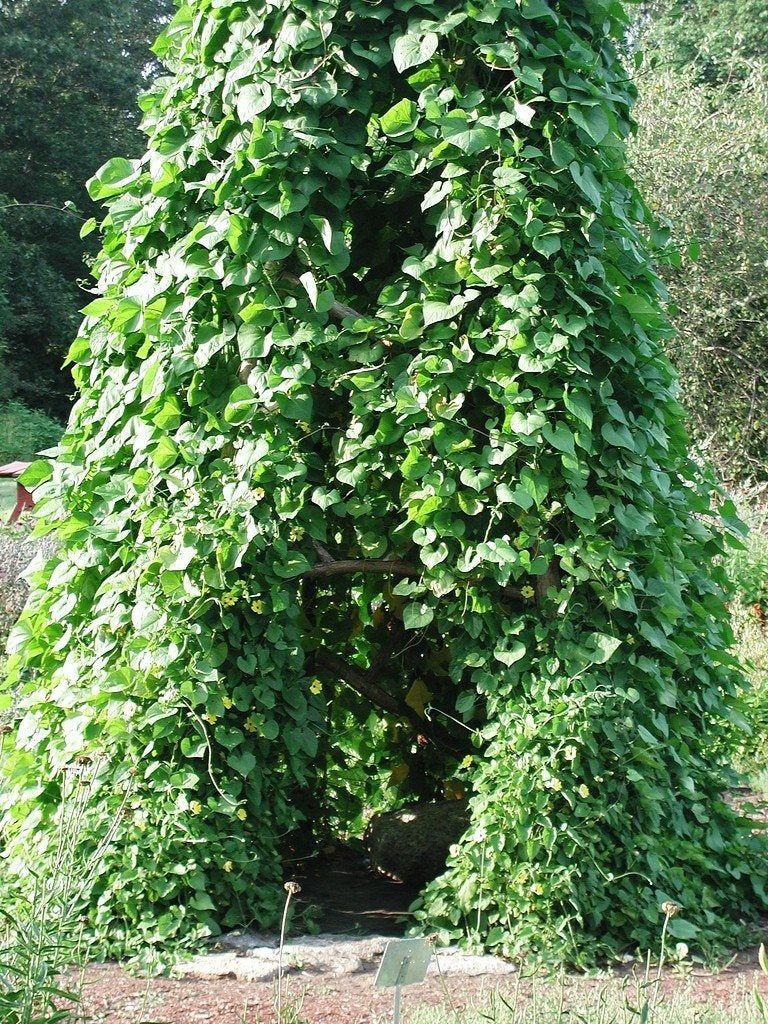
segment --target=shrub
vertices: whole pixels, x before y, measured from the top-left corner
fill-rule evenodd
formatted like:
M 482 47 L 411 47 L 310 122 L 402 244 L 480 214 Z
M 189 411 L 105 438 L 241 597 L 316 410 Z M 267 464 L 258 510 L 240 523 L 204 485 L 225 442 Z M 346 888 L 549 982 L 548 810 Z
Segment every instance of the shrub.
M 736 641 L 736 651 L 741 663 L 746 667 L 748 684 L 743 693 L 744 714 L 749 727 L 748 731 L 740 733 L 738 749 L 734 765 L 750 779 L 760 779 L 764 787 L 768 765 L 768 627 L 764 616 L 758 608 L 736 600 L 731 607 Z
M 735 589 L 744 604 L 761 606 L 763 617 L 768 613 L 768 534 L 753 531 L 746 540 L 743 550 L 733 551 L 727 561 L 727 571 Z
M 38 453 L 56 445 L 60 439 L 64 428 L 61 424 L 43 412 L 28 408 L 16 400 L 0 406 L 0 464 L 18 460 L 29 461 L 35 458 Z

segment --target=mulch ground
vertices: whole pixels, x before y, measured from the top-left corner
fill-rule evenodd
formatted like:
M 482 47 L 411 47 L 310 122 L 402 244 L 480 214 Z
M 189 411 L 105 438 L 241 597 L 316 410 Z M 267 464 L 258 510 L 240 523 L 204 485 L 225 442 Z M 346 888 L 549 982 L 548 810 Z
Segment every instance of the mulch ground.
M 139 1024 L 145 1022 L 172 1024 L 275 1024 L 275 985 L 227 979 L 208 980 L 164 978 L 145 980 L 131 976 L 117 964 L 93 965 L 85 970 L 83 993 L 83 1018 L 93 1024 Z M 373 988 L 373 974 L 334 979 L 289 977 L 284 990 L 284 1004 L 297 1008 L 300 1019 L 312 1024 L 381 1024 L 391 1020 L 392 994 Z M 664 1002 L 684 995 L 702 1006 L 741 1004 L 755 988 L 768 998 L 768 979 L 759 969 L 756 950 L 741 955 L 717 974 L 695 968 L 683 974 L 665 970 L 661 998 Z M 495 990 L 512 1001 L 515 985 L 514 978 L 432 978 L 423 984 L 405 991 L 403 1006 L 406 1022 L 409 1007 L 431 1005 L 444 1007 L 446 1023 L 454 1019 L 453 1010 L 483 1001 Z M 609 978 L 569 979 L 568 984 L 583 993 L 585 987 L 619 987 L 643 976 L 642 968 L 630 968 Z

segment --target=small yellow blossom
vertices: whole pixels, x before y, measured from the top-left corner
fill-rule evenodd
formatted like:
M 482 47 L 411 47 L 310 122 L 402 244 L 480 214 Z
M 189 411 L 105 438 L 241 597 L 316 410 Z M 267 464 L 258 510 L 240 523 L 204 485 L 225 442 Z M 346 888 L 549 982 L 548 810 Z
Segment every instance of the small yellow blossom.
M 567 745 L 564 750 L 564 756 L 567 761 L 574 761 L 577 755 L 577 751 L 576 747 L 572 745 Z
M 235 605 L 237 601 L 237 597 L 233 592 L 229 592 L 222 595 L 221 602 L 223 606 L 227 607 L 231 607 Z
M 255 719 L 253 716 L 249 716 L 245 721 L 245 730 L 251 733 L 255 733 L 258 727 Z
M 260 487 L 255 487 L 252 492 L 252 495 L 255 501 L 261 501 L 265 497 L 265 493 L 264 489 Z
M 315 695 L 319 695 L 322 691 L 323 687 L 321 681 L 318 679 L 314 679 L 310 685 L 310 689 L 311 693 Z
M 222 702 L 223 706 L 227 709 L 231 709 L 233 706 L 233 702 L 231 698 L 227 696 L 222 697 Z
M 264 604 L 262 600 L 254 600 L 251 604 L 251 610 L 256 614 L 260 614 L 263 612 Z
M 222 865 L 224 871 L 228 873 L 233 870 L 233 863 L 230 859 Z
M 309 423 L 305 421 L 299 421 L 299 427 L 303 433 L 308 433 L 311 429 Z
M 534 883 L 532 886 L 532 892 L 537 895 L 544 895 L 544 886 L 540 883 Z
M 209 724 L 214 724 L 217 720 L 217 716 L 209 712 L 202 716 Z
M 583 798 L 589 797 L 590 793 L 588 786 L 582 783 L 578 788 L 577 793 Z
M 474 760 L 472 755 L 466 755 L 461 762 L 459 767 L 462 769 L 469 769 L 472 765 Z
M 556 778 L 552 779 L 550 788 L 554 791 L 557 792 L 561 791 L 563 787 L 561 779 Z
M 241 821 L 245 821 L 247 817 L 247 811 L 243 808 L 238 808 L 236 812 L 236 817 Z
M 304 536 L 305 532 L 303 528 L 299 526 L 290 528 L 292 529 L 289 532 L 289 540 L 293 542 L 300 541 Z
M 534 588 L 529 585 L 525 585 L 527 586 L 522 587 L 521 592 L 522 597 L 529 599 L 534 597 L 535 593 Z
M 190 810 L 193 814 L 198 815 L 202 812 L 202 806 L 201 802 L 197 800 L 193 800 L 190 804 Z

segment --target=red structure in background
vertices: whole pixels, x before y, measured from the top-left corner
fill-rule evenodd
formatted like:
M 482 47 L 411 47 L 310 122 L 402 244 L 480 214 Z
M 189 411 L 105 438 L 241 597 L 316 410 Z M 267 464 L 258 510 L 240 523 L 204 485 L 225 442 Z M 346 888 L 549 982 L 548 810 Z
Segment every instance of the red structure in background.
M 22 512 L 33 507 L 34 503 L 32 495 L 18 480 L 20 476 L 30 464 L 29 462 L 24 462 L 16 461 L 0 467 L 0 477 L 17 479 L 17 498 L 16 504 L 8 520 L 9 524 L 15 523 L 19 518 Z

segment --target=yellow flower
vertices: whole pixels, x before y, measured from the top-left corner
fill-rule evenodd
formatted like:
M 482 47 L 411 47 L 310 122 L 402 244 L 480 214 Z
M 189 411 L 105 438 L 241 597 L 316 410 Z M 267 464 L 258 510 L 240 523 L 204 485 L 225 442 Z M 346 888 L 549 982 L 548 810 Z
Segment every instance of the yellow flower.
M 582 783 L 578 788 L 577 793 L 583 798 L 589 797 L 590 793 L 588 786 Z
M 577 751 L 576 747 L 572 745 L 567 745 L 564 750 L 564 756 L 566 760 L 571 761 L 575 760 L 577 755 Z
M 247 811 L 243 808 L 238 808 L 236 812 L 236 817 L 241 821 L 245 821 L 247 817 Z
M 323 687 L 321 681 L 318 679 L 314 679 L 310 685 L 310 689 L 311 693 L 315 695 L 319 695 L 322 691 Z
M 299 426 L 303 433 L 307 433 L 311 430 L 309 422 L 304 421 L 299 422 Z
M 202 806 L 201 802 L 197 800 L 193 800 L 190 804 L 190 810 L 193 814 L 198 815 L 202 812 Z
M 534 588 L 529 585 L 525 585 L 521 590 L 521 594 L 523 598 L 529 599 L 534 597 L 535 593 Z
M 217 720 L 217 716 L 209 712 L 202 716 L 209 724 L 214 724 Z
M 233 865 L 232 861 L 228 860 L 222 866 L 224 871 L 228 873 L 233 870 Z
M 252 494 L 253 497 L 257 502 L 261 500 L 265 497 L 265 492 L 263 488 L 259 487 L 253 489 Z
M 534 883 L 532 887 L 533 893 L 537 895 L 544 895 L 544 886 L 540 883 Z
M 559 778 L 554 778 L 551 782 L 551 789 L 556 792 L 561 791 L 563 787 L 562 782 Z
M 289 540 L 293 542 L 300 541 L 304 536 L 305 532 L 303 528 L 298 526 L 292 528 L 289 532 Z
M 222 702 L 223 706 L 227 709 L 231 709 L 233 706 L 233 702 L 231 698 L 227 696 L 222 697 Z
M 472 765 L 474 760 L 472 755 L 466 755 L 461 762 L 459 767 L 462 769 L 469 769 Z
M 254 600 L 251 604 L 251 610 L 256 614 L 261 614 L 263 611 L 264 605 L 262 600 Z
M 221 602 L 223 606 L 227 607 L 231 607 L 235 605 L 237 601 L 237 598 L 235 594 L 231 592 L 229 592 L 222 595 Z
M 255 719 L 253 716 L 249 716 L 245 721 L 245 728 L 248 732 L 252 733 L 256 732 L 258 727 Z

